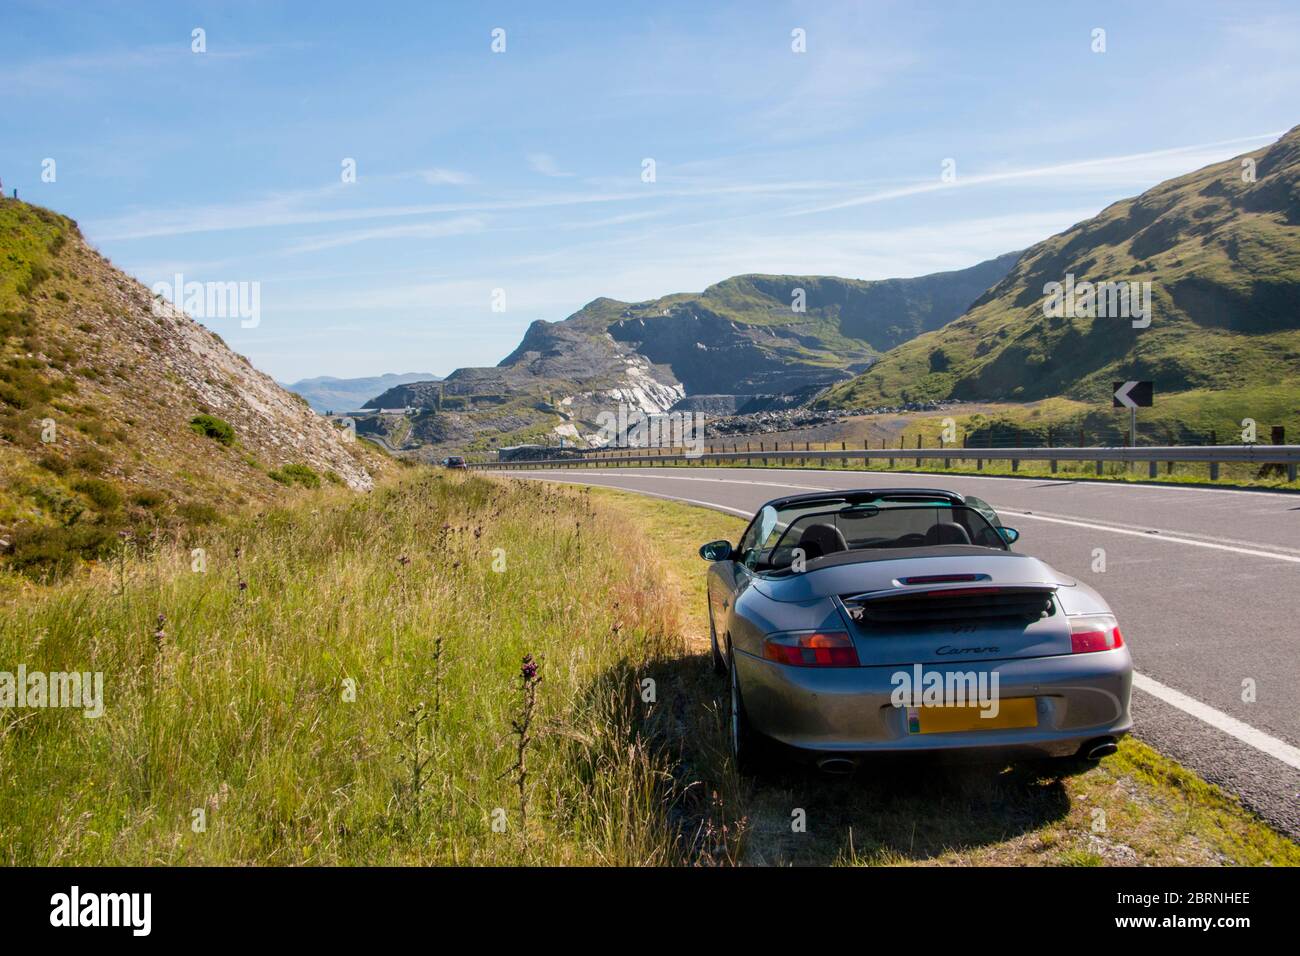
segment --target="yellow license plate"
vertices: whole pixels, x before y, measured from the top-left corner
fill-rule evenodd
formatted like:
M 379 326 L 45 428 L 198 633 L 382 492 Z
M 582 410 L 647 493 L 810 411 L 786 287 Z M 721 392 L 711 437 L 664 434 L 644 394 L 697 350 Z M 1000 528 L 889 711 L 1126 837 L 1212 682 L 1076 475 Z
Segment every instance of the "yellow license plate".
M 1019 698 L 998 701 L 998 711 L 994 716 L 985 717 L 986 709 L 979 706 L 921 707 L 908 709 L 908 721 L 909 733 L 943 733 L 1000 729 L 1028 728 L 1037 726 L 1036 698 Z

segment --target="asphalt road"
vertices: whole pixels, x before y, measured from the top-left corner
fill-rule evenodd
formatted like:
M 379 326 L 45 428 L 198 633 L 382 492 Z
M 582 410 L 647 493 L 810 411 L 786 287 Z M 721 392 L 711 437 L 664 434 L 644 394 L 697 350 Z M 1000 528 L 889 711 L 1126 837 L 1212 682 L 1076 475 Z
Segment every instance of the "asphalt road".
M 1300 839 L 1300 496 L 1261 492 L 1030 479 L 731 468 L 666 468 L 533 471 L 509 476 L 597 484 L 691 502 L 748 517 L 767 499 L 810 490 L 897 486 L 942 487 L 983 498 L 1023 535 L 1016 547 L 1097 588 L 1113 606 L 1135 662 L 1135 735 L 1232 793 L 1276 827 Z

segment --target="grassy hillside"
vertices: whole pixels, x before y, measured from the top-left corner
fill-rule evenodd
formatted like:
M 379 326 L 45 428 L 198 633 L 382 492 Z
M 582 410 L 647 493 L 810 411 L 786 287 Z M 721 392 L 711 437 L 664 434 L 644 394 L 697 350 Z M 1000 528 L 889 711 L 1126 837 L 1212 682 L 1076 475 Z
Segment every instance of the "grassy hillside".
M 1055 396 L 1108 405 L 1112 380 L 1153 378 L 1160 403 L 1173 393 L 1241 390 L 1229 418 L 1264 417 L 1252 404 L 1254 394 L 1300 383 L 1300 131 L 1299 127 L 1268 147 L 1161 184 L 1027 250 L 1011 272 L 961 317 L 941 329 L 898 346 L 865 374 L 833 389 L 821 405 L 871 405 L 926 398 L 1026 401 Z M 1044 317 L 1045 284 L 1064 281 L 1068 273 L 1077 281 L 1151 282 L 1153 314 L 1150 328 L 1136 329 L 1124 318 Z M 1255 162 L 1255 182 L 1243 181 L 1243 158 Z
M 82 559 L 104 558 L 117 545 L 119 532 L 143 536 L 216 521 L 245 505 L 270 502 L 292 495 L 300 486 L 332 482 L 367 489 L 381 460 L 313 414 L 301 399 L 288 393 L 227 348 L 218 336 L 174 309 L 155 314 L 150 290 L 117 270 L 85 244 L 71 219 L 15 200 L 0 200 L 0 562 L 35 575 L 65 572 Z

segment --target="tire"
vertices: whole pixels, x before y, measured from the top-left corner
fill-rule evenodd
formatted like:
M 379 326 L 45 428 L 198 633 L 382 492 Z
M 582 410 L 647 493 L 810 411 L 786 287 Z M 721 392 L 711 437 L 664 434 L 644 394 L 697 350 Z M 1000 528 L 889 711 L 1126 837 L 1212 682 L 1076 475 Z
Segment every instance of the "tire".
M 759 772 L 765 764 L 761 739 L 749 722 L 744 706 L 735 660 L 735 653 L 728 643 L 727 667 L 730 692 L 729 696 L 728 725 L 731 753 L 738 773 L 744 776 L 752 776 Z
M 708 612 L 710 631 L 712 666 L 714 674 L 721 676 L 728 673 L 728 664 L 720 650 L 713 618 L 711 603 Z

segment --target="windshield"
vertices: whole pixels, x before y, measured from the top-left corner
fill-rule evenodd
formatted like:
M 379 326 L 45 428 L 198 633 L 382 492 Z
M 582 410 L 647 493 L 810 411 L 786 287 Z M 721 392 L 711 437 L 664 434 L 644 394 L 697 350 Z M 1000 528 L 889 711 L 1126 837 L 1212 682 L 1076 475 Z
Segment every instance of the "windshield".
M 768 505 L 756 518 L 742 540 L 740 549 L 744 565 L 755 571 L 779 571 L 790 567 L 800 550 L 806 561 L 845 551 L 969 545 L 1008 551 L 1005 540 L 980 509 L 945 501 L 852 503 L 847 501 L 825 500 L 799 503 L 778 510 Z

